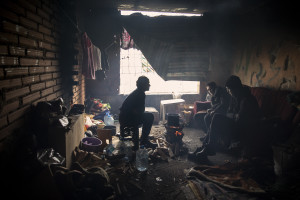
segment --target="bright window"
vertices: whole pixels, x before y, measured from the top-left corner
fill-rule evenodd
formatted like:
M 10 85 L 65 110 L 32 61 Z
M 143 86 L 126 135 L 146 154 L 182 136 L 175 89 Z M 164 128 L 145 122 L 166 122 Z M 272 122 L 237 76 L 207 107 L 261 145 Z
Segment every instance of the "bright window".
M 143 75 L 149 78 L 150 82 L 150 90 L 146 94 L 171 94 L 175 95 L 186 94 L 199 94 L 199 90 L 200 82 L 198 81 L 164 81 L 155 71 L 143 55 L 141 51 L 136 49 L 131 48 L 127 50 L 121 49 L 120 56 L 121 60 L 120 61 L 120 94 L 128 94 L 132 92 L 136 87 L 136 81 L 138 77 Z

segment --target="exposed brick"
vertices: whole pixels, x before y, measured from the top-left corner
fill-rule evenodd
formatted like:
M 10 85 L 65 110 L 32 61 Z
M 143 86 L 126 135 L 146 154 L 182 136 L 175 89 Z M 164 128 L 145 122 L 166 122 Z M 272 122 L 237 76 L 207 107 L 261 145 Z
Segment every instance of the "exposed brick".
M 53 77 L 54 79 L 60 77 L 62 75 L 59 73 L 53 73 Z
M 42 18 L 34 13 L 29 11 L 28 12 L 27 10 L 26 15 L 28 18 L 41 24 L 42 22 Z
M 41 98 L 37 100 L 31 103 L 31 104 L 35 106 L 40 102 L 46 101 L 46 98 Z
M 41 91 L 41 96 L 43 97 L 52 93 L 53 93 L 53 87 L 46 89 Z
M 0 54 L 4 55 L 8 54 L 8 51 L 7 46 L 3 45 L 0 45 Z
M 30 92 L 29 89 L 29 87 L 23 87 L 23 88 L 12 90 L 14 91 L 6 92 L 5 95 L 5 100 L 9 100 L 14 98 L 17 97 L 24 95 Z
M 60 39 L 60 36 L 58 32 L 54 31 L 52 31 L 52 33 L 53 37 L 57 40 Z M 55 27 L 56 29 L 58 28 L 56 27 Z
M 21 78 L 15 78 L 17 79 L 12 79 L 0 80 L 0 89 L 5 88 L 9 88 L 17 86 L 21 86 L 22 85 Z
M 25 48 L 12 46 L 9 46 L 9 50 L 11 55 L 21 56 L 25 56 Z
M 57 97 L 61 97 L 63 94 L 63 90 L 62 92 L 61 90 L 57 92 L 56 95 Z
M 45 82 L 41 82 L 43 83 L 39 83 L 31 85 L 30 88 L 32 92 L 38 90 L 44 89 L 45 87 Z
M 8 125 L 7 116 L 3 117 L 1 117 L 0 120 L 0 128 L 2 128 Z
M 49 49 L 47 50 L 52 50 L 51 44 L 45 42 L 41 42 L 40 40 L 39 45 L 39 47 L 42 48 Z
M 37 82 L 41 81 L 40 80 L 40 79 L 39 75 L 33 75 L 35 76 L 31 76 L 23 77 L 22 80 L 23 85 L 30 84 Z
M 39 61 L 39 65 L 42 66 L 47 66 L 51 65 L 51 60 L 44 60 L 40 59 Z
M 55 44 L 55 41 L 53 37 L 45 35 L 44 38 L 45 40 L 53 44 Z
M 49 58 L 55 58 L 55 53 L 51 52 L 46 52 L 46 57 Z
M 6 6 L 16 13 L 18 14 L 25 15 L 25 9 L 21 7 L 15 3 L 11 1 L 6 1 Z
M 56 79 L 56 83 L 59 84 L 63 83 L 62 82 L 62 79 L 60 78 L 58 79 Z
M 39 50 L 31 49 L 27 49 L 27 55 L 33 57 L 43 57 L 43 51 Z
M 52 81 L 47 81 L 46 84 L 46 88 L 49 87 L 56 85 L 56 80 L 50 80 Z
M 28 2 L 29 2 L 36 6 L 41 8 L 41 1 L 39 0 L 28 0 Z
M 52 74 L 50 73 L 46 74 L 44 74 L 40 75 L 41 82 L 42 81 L 52 79 Z
M 32 94 L 26 96 L 22 98 L 23 105 L 25 105 L 31 102 L 35 101 L 35 100 L 40 98 L 40 92 L 39 91 Z
M 27 113 L 29 112 L 30 108 L 30 106 L 26 106 L 8 115 L 8 122 L 11 123 L 17 119 L 22 117 L 23 116 Z
M 18 43 L 18 36 L 14 34 L 9 33 L 5 33 L 1 32 L 0 35 L 0 42 L 13 43 Z
M 57 91 L 61 89 L 61 85 L 57 85 L 52 88 L 54 89 L 52 90 Z
M 58 52 L 58 47 L 55 45 L 51 45 L 51 50 L 56 52 L 57 50 Z
M 45 72 L 51 72 L 58 71 L 58 68 L 55 66 L 46 66 L 45 68 Z
M 29 36 L 42 40 L 44 39 L 44 35 L 43 34 L 36 31 L 30 30 L 28 30 L 28 36 Z
M 28 68 L 26 67 L 17 67 L 13 68 L 6 68 L 4 69 L 5 71 L 6 76 L 8 77 L 22 75 L 28 75 Z
M 49 28 L 53 28 L 53 26 L 48 20 L 44 19 L 43 18 L 43 22 L 42 22 L 44 26 L 48 27 Z
M 19 129 L 24 126 L 25 121 L 23 117 L 22 119 L 20 119 L 9 125 L 3 129 L 0 130 L 0 141 L 3 140 L 10 135 L 16 130 Z
M 20 65 L 25 66 L 23 65 L 28 66 L 30 66 L 39 65 L 39 60 L 38 59 L 26 58 L 20 58 Z
M 51 66 L 58 66 L 59 65 L 59 61 L 57 60 L 52 60 L 51 64 L 53 65 Z
M 6 115 L 7 114 L 12 111 L 17 109 L 19 105 L 19 101 L 14 101 L 14 102 L 4 105 L 1 112 L 0 111 L 0 116 Z
M 14 13 L 2 8 L 1 6 L 0 8 L 0 16 L 1 16 L 7 19 L 15 22 L 19 22 L 19 17 Z
M 20 24 L 26 27 L 32 28 L 36 30 L 37 30 L 37 23 L 24 17 L 20 17 Z
M 4 76 L 4 69 L 2 68 L 0 68 L 0 78 L 3 78 Z
M 52 14 L 53 12 L 54 11 L 47 6 L 49 5 L 43 4 L 42 5 L 42 9 L 46 11 L 47 13 Z
M 45 27 L 46 26 L 40 25 L 39 26 L 38 31 L 46 34 L 51 35 L 51 30 L 50 29 Z
M 48 20 L 50 19 L 50 15 L 41 9 L 39 8 L 37 8 L 37 14 L 42 17 Z
M 18 0 L 19 5 L 23 6 L 22 7 L 35 13 L 36 11 L 36 7 L 31 3 L 25 0 Z
M 45 71 L 44 67 L 29 67 L 29 74 L 44 73 Z
M 19 63 L 18 59 L 17 57 L 13 57 L 1 56 L 0 59 L 1 59 L 0 61 L 0 65 L 18 65 Z
M 22 45 L 28 46 L 37 47 L 37 43 L 36 40 L 31 39 L 22 37 L 20 36 L 19 38 L 21 46 Z
M 53 94 L 52 94 L 46 97 L 47 102 L 48 101 L 51 101 L 55 99 L 57 98 L 55 97 L 57 97 L 55 93 Z
M 3 27 L 3 29 L 7 31 L 14 32 L 24 35 L 27 35 L 28 34 L 28 30 L 22 26 L 21 26 L 17 24 L 12 23 L 7 21 L 2 21 Z

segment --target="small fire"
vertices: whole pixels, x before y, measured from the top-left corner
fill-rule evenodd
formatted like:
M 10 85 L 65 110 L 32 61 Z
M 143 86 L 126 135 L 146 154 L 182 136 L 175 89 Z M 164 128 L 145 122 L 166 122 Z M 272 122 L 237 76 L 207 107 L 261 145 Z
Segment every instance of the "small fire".
M 177 137 L 178 135 L 181 136 L 182 134 L 182 133 L 178 131 L 176 131 L 175 134 Z

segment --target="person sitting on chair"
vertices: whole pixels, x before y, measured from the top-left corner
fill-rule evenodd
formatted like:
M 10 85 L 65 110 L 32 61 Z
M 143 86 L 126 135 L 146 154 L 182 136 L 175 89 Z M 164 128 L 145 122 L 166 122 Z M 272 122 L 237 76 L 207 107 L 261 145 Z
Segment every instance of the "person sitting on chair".
M 214 82 L 208 82 L 206 86 L 207 91 L 211 96 L 211 108 L 207 109 L 203 116 L 203 112 L 202 112 L 195 114 L 194 118 L 199 120 L 197 121 L 201 124 L 203 124 L 202 127 L 203 131 L 207 133 L 209 129 L 211 121 L 212 118 L 215 113 L 226 114 L 226 112 L 228 108 L 230 100 L 230 95 L 229 95 L 224 87 L 219 86 Z M 203 141 L 206 137 L 199 139 Z M 202 121 L 202 123 L 201 123 L 198 121 Z
M 140 144 L 146 147 L 155 148 L 156 144 L 150 142 L 148 137 L 151 130 L 154 119 L 153 114 L 145 112 L 145 91 L 148 91 L 150 87 L 149 79 L 144 76 L 140 76 L 136 82 L 137 89 L 130 93 L 128 97 L 124 101 L 120 109 L 119 118 L 121 137 L 124 132 L 125 128 L 133 128 L 133 141 L 134 145 L 133 150 L 137 150 L 139 147 L 139 133 L 138 129 L 141 124 L 142 126 L 142 132 L 140 140 Z
M 251 93 L 249 87 L 242 85 L 240 78 L 236 76 L 232 75 L 228 79 L 225 86 L 227 91 L 231 96 L 231 102 L 226 115 L 217 113 L 213 115 L 208 134 L 208 140 L 203 143 L 202 150 L 196 153 L 195 157 L 198 161 L 205 159 L 209 155 L 215 155 L 218 141 L 222 141 L 225 148 L 229 146 L 232 139 L 237 140 L 241 142 L 243 147 L 248 147 L 252 145 L 250 143 L 251 133 L 255 132 L 255 130 L 258 126 L 259 121 L 261 117 L 261 112 L 258 103 L 256 99 Z

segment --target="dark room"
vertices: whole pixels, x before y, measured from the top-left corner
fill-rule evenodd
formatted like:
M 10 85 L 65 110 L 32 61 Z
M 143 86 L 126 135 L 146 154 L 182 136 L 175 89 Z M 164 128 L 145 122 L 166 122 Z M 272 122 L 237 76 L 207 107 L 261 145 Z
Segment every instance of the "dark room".
M 11 199 L 105 200 L 167 200 L 171 199 L 186 200 L 277 200 L 300 199 L 300 64 L 300 32 L 298 7 L 292 2 L 276 0 L 69 0 L 8 0 L 0 2 L 0 174 L 2 196 Z

